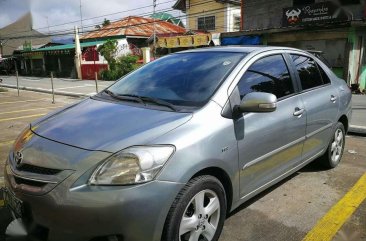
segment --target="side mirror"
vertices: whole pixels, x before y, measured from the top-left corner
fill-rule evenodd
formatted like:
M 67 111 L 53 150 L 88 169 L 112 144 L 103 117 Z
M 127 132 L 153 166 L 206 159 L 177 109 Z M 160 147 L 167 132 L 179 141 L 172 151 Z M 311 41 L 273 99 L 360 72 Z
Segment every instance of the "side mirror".
M 272 112 L 276 110 L 277 104 L 277 97 L 274 95 L 269 93 L 259 92 L 253 92 L 246 95 L 245 95 L 240 105 L 235 108 L 238 112 L 242 113 L 247 112 Z

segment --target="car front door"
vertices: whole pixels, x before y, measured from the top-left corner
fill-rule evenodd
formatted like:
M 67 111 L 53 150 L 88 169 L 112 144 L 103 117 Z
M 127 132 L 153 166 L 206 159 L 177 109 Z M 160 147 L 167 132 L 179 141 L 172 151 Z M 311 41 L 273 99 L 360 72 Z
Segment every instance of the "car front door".
M 278 100 L 277 108 L 274 112 L 264 113 L 245 113 L 234 120 L 234 125 L 237 139 L 239 154 L 240 182 L 240 194 L 242 198 L 250 195 L 250 194 L 265 188 L 282 175 L 294 168 L 296 164 L 301 160 L 301 154 L 305 137 L 306 113 L 301 99 L 296 93 L 294 82 L 284 58 L 282 54 L 275 54 L 260 58 L 251 65 L 241 78 L 234 92 L 239 92 L 241 100 L 247 94 L 251 92 L 265 92 L 275 94 Z
M 303 158 L 305 161 L 320 155 L 328 146 L 338 112 L 338 106 L 339 102 L 337 89 L 332 85 L 329 78 L 325 72 L 317 63 L 314 59 L 308 56 L 297 54 L 292 54 L 290 55 L 297 73 L 297 78 L 300 84 L 301 91 L 300 95 L 303 101 L 307 115 L 306 140 L 305 140 L 303 152 Z

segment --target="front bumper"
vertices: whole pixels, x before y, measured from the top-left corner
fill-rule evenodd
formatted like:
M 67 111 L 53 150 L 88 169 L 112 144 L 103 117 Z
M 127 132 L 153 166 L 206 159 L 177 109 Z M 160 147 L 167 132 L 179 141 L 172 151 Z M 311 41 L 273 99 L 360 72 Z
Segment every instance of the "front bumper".
M 117 235 L 125 240 L 132 241 L 160 241 L 165 220 L 170 207 L 178 193 L 184 185 L 179 183 L 155 181 L 139 185 L 123 186 L 93 186 L 85 185 L 74 189 L 70 189 L 76 178 L 72 175 L 58 185 L 48 193 L 41 195 L 33 195 L 14 189 L 11 184 L 14 177 L 10 168 L 6 168 L 5 179 L 5 185 L 15 193 L 16 197 L 23 201 L 25 211 L 24 216 L 28 221 L 30 227 L 42 226 L 48 233 L 48 240 L 56 241 L 57 240 L 89 240 L 96 237 L 101 237 L 113 235 Z

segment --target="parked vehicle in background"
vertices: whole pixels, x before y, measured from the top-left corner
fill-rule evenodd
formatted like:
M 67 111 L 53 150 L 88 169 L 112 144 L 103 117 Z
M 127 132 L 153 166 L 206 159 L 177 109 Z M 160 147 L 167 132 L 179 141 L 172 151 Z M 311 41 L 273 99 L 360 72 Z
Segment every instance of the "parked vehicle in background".
M 227 214 L 252 197 L 300 169 L 317 158 L 330 169 L 340 164 L 351 114 L 351 93 L 344 81 L 338 78 L 318 59 L 307 52 L 295 49 L 278 47 L 220 47 L 186 51 L 165 56 L 146 65 L 131 73 L 100 93 L 81 102 L 50 114 L 34 122 L 20 134 L 9 154 L 5 169 L 6 203 L 26 228 L 29 235 L 41 235 L 49 240 L 91 240 L 97 237 L 111 240 L 146 241 L 152 240 L 179 241 L 218 240 Z

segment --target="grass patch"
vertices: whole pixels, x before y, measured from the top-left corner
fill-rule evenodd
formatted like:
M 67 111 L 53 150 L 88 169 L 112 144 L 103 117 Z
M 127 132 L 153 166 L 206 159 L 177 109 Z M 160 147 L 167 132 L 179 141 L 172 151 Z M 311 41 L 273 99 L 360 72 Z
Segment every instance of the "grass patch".
M 0 88 L 0 92 L 8 92 L 8 90 L 4 88 Z

